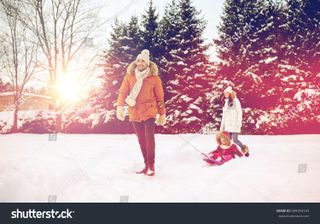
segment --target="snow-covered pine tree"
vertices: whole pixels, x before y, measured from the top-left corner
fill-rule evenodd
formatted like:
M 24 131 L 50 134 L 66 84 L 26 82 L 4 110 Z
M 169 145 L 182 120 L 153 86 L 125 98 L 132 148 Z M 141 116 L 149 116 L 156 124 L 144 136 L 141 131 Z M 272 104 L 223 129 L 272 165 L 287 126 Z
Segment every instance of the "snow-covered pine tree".
M 161 54 L 160 49 L 160 37 L 158 25 L 159 21 L 159 16 L 152 0 L 150 0 L 148 8 L 142 16 L 142 24 L 141 22 L 142 29 L 141 27 L 142 47 L 144 49 L 148 49 L 150 52 L 150 59 L 156 63 L 157 64 L 159 64 L 159 59 Z
M 238 23 L 234 24 L 236 33 L 231 34 L 230 29 L 226 27 L 230 22 L 223 24 L 220 30 L 223 34 L 219 37 L 221 42 L 227 35 L 232 35 L 226 38 L 231 39 L 231 47 L 229 50 L 222 46 L 222 50 L 226 51 L 230 57 L 226 61 L 227 66 L 232 68 L 226 71 L 234 73 L 224 76 L 228 77 L 228 81 L 232 81 L 238 90 L 241 101 L 244 106 L 263 109 L 275 103 L 275 97 L 267 91 L 274 86 L 270 71 L 274 70 L 274 65 L 278 63 L 279 37 L 274 31 L 279 19 L 279 11 L 277 6 L 273 1 L 259 0 L 255 1 L 243 1 L 239 2 L 235 1 L 235 5 L 227 6 L 233 9 L 225 12 L 233 13 L 235 7 L 240 7 L 238 10 Z M 234 15 L 226 16 L 226 18 L 230 18 L 234 22 Z M 264 104 L 258 103 L 263 100 Z
M 103 81 L 103 90 L 104 94 L 100 93 L 100 96 L 102 96 L 103 106 L 106 110 L 110 110 L 114 109 L 117 92 L 124 74 L 125 69 L 131 58 L 131 55 L 128 55 L 127 52 L 130 48 L 127 44 L 129 37 L 127 36 L 128 32 L 128 28 L 126 24 L 116 21 L 113 27 L 113 31 L 110 36 L 108 49 L 105 53 L 103 65 L 104 73 L 101 77 Z
M 305 0 L 304 2 L 303 11 L 306 18 L 305 36 L 304 40 L 305 54 L 305 60 L 303 60 L 307 62 L 307 67 L 309 71 L 313 74 L 318 76 L 316 81 L 320 82 L 320 63 L 319 65 L 320 57 L 320 4 L 320 0 Z
M 250 27 L 244 27 L 243 20 L 243 1 L 237 0 L 226 0 L 224 4 L 223 12 L 221 17 L 221 21 L 218 27 L 219 38 L 215 39 L 214 38 L 214 42 L 219 60 L 218 70 L 220 75 L 226 79 L 230 80 L 238 69 L 237 67 L 242 64 L 240 63 L 238 64 L 241 46 L 241 41 L 246 32 Z
M 177 74 L 177 70 L 176 66 L 178 62 L 177 57 L 173 57 L 180 49 L 180 41 L 181 39 L 180 34 L 180 30 L 179 26 L 183 23 L 180 20 L 178 5 L 176 0 L 172 0 L 171 2 L 167 4 L 162 18 L 159 25 L 160 43 L 160 48 L 161 56 L 159 64 L 160 64 L 160 70 L 162 74 L 162 81 L 166 92 L 165 96 L 166 100 L 173 98 L 172 91 L 172 86 L 167 84 L 171 81 L 175 79 L 175 75 Z
M 303 3 L 302 0 L 287 0 L 284 8 L 286 17 L 286 23 L 284 28 L 287 33 L 287 42 L 284 47 L 285 47 L 285 53 L 288 60 L 288 64 L 292 65 L 293 66 L 297 66 L 301 64 L 299 55 L 301 52 L 302 41 L 304 34 L 300 32 L 303 32 L 303 21 L 301 20 L 303 12 L 302 11 L 302 7 Z
M 164 50 L 163 56 L 160 63 L 165 66 L 164 76 L 167 97 L 166 104 L 168 118 L 168 122 L 167 126 L 170 127 L 170 132 L 176 133 L 191 132 L 198 132 L 208 121 L 208 115 L 205 111 L 209 105 L 206 95 L 209 89 L 209 86 L 207 78 L 208 74 L 209 60 L 206 54 L 207 47 L 204 43 L 202 35 L 205 27 L 205 22 L 200 16 L 200 12 L 192 5 L 192 1 L 188 0 L 181 0 L 176 3 L 173 1 L 168 5 L 164 16 L 161 23 L 162 37 L 163 45 L 170 44 Z
M 320 67 L 318 63 L 319 59 L 320 41 L 319 33 L 320 33 L 320 1 L 296 0 L 288 0 L 284 6 L 284 10 L 286 17 L 286 22 L 283 27 L 283 33 L 287 34 L 283 46 L 285 58 L 279 66 L 278 73 L 275 77 L 279 81 L 281 94 L 277 108 L 277 110 L 270 115 L 282 123 L 274 124 L 279 128 L 286 129 L 293 133 L 302 133 L 319 132 L 320 114 L 319 104 L 320 98 L 320 91 L 319 87 L 320 79 Z
M 272 1 L 260 0 L 254 3 L 251 1 L 243 7 L 247 10 L 243 10 L 247 13 L 245 22 L 250 29 L 248 29 L 242 41 L 242 52 L 239 56 L 240 62 L 246 67 L 241 67 L 234 75 L 232 80 L 239 89 L 241 91 L 242 103 L 248 107 L 266 110 L 272 108 L 278 101 L 279 96 L 279 91 L 276 91 L 279 86 L 278 80 L 274 78 L 278 70 L 278 66 L 284 58 L 281 47 L 283 43 L 283 33 L 279 28 L 283 24 L 282 20 L 283 16 L 280 5 Z M 263 100 L 263 104 L 259 103 Z
M 319 45 L 318 45 L 320 37 L 319 36 L 320 4 L 319 0 L 312 1 L 306 0 L 287 0 L 285 5 L 286 15 L 286 31 L 288 34 L 288 42 L 286 46 L 286 56 L 288 57 L 290 65 L 298 66 L 301 68 L 307 69 L 311 67 L 310 64 L 310 60 L 312 61 L 318 59 L 320 57 L 317 53 L 319 49 Z
M 124 39 L 123 44 L 129 47 L 126 49 L 126 53 L 128 57 L 130 63 L 134 61 L 135 60 L 137 55 L 140 53 L 143 48 L 142 33 L 138 19 L 138 17 L 134 16 L 132 16 L 128 24 L 127 36 L 128 37 Z
M 297 93 L 296 98 L 301 94 L 303 104 L 305 105 L 309 103 L 311 111 L 306 113 L 307 117 L 312 117 L 312 121 L 308 122 L 309 124 L 305 127 L 306 131 L 311 130 L 315 133 L 320 133 L 320 62 L 320 10 L 320 0 L 305 0 L 303 9 L 307 19 L 306 36 L 304 40 L 305 52 L 305 60 L 303 60 L 307 62 L 307 69 L 310 73 L 310 76 L 305 79 L 310 83 L 308 87 L 303 89 Z

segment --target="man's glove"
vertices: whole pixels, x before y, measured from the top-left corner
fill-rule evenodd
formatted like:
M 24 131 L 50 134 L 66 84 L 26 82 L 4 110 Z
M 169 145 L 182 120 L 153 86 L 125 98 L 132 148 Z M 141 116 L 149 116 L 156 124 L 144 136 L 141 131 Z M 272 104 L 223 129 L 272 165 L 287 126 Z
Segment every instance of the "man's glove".
M 159 116 L 158 116 L 155 123 L 159 126 L 164 126 L 166 122 L 166 115 L 164 114 Z
M 117 106 L 117 110 L 116 113 L 117 119 L 121 120 L 122 121 L 126 120 L 125 119 L 125 112 L 123 106 Z

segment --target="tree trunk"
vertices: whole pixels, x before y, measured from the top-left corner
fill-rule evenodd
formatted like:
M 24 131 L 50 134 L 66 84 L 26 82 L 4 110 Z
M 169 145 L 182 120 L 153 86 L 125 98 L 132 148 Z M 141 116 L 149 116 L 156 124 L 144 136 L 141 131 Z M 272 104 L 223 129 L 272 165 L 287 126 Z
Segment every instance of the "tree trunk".
M 56 130 L 57 134 L 59 132 L 61 132 L 62 128 L 62 115 L 60 111 L 61 110 L 56 110 Z
M 18 131 L 18 115 L 19 107 L 16 103 L 14 109 L 14 114 L 13 127 L 12 129 L 13 133 L 19 132 Z

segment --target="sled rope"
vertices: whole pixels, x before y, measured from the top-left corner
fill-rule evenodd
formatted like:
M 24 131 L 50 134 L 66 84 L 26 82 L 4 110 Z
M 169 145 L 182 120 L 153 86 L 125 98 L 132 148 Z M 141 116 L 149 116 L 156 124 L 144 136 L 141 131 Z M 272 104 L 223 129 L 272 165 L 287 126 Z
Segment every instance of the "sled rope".
M 208 155 L 207 155 L 201 151 L 188 141 L 186 139 L 180 135 L 178 135 L 181 139 L 189 145 L 194 149 L 207 158 L 211 160 Z

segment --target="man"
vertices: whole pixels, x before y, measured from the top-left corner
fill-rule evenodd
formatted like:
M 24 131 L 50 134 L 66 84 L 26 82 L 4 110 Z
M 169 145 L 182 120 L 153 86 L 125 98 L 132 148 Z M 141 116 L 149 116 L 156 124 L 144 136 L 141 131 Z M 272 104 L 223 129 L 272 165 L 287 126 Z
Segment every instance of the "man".
M 155 140 L 154 135 L 155 123 L 158 125 L 164 125 L 166 121 L 164 99 L 164 94 L 161 80 L 158 74 L 158 68 L 156 64 L 150 61 L 148 50 L 143 50 L 137 57 L 135 61 L 128 66 L 126 74 L 120 88 L 117 103 L 117 118 L 122 121 L 125 119 L 125 114 L 123 106 L 127 103 L 128 106 L 129 120 L 133 125 L 134 130 L 138 138 L 139 143 L 144 160 L 145 165 L 143 169 L 137 172 L 139 174 L 145 174 L 152 177 L 155 173 L 154 165 L 155 161 Z

